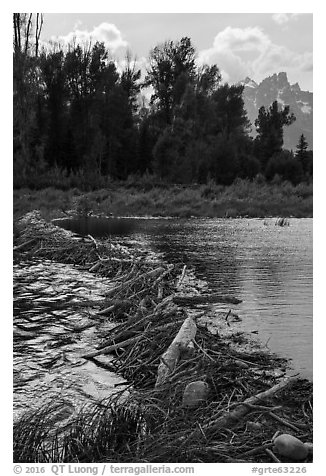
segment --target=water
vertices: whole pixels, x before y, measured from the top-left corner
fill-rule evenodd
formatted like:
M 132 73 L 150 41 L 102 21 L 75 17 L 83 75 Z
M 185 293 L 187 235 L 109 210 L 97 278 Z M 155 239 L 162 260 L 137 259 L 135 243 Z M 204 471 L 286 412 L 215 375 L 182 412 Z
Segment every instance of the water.
M 272 351 L 291 359 L 292 368 L 304 377 L 312 378 L 312 323 L 313 319 L 312 298 L 312 219 L 291 219 L 288 227 L 275 226 L 275 219 L 262 220 L 258 219 L 151 219 L 133 219 L 127 229 L 116 220 L 114 232 L 102 221 L 100 227 L 91 227 L 89 220 L 85 229 L 73 230 L 95 236 L 105 236 L 109 233 L 112 239 L 158 253 L 170 263 L 181 262 L 194 269 L 198 277 L 206 282 L 211 292 L 225 293 L 244 300 L 240 305 L 231 307 L 243 320 L 237 324 L 240 331 L 258 332 L 252 335 Z M 31 407 L 37 407 L 53 396 L 64 400 L 66 404 L 64 415 L 70 414 L 89 399 L 104 398 L 114 391 L 116 385 L 124 381 L 103 367 L 110 362 L 110 357 L 105 357 L 101 366 L 84 360 L 80 355 L 95 348 L 107 323 L 98 320 L 96 312 L 99 301 L 104 298 L 104 292 L 111 283 L 73 266 L 46 261 L 34 260 L 14 265 L 14 399 L 15 417 Z M 217 311 L 224 306 L 214 305 Z
M 132 242 L 135 246 L 149 248 L 161 254 L 169 262 L 182 262 L 194 268 L 198 277 L 206 281 L 212 292 L 227 293 L 243 300 L 241 304 L 234 308 L 242 319 L 238 329 L 254 333 L 263 345 L 282 356 L 291 359 L 292 368 L 306 378 L 312 378 L 313 283 L 312 246 L 313 219 L 290 219 L 290 226 L 275 226 L 275 219 L 134 219 L 134 223 L 126 233 L 124 220 L 114 222 L 116 239 Z M 101 221 L 101 227 L 93 227 L 97 220 L 88 223 L 87 233 L 103 237 L 111 227 L 105 227 L 105 222 Z M 128 219 L 128 224 L 132 223 L 132 219 Z
M 94 217 L 93 216 L 75 219 L 73 218 L 61 218 L 53 220 L 54 224 L 65 228 L 81 235 L 86 235 L 91 234 L 97 237 L 106 237 L 114 235 L 125 235 L 130 234 L 136 231 L 138 222 L 134 219 L 130 218 L 116 218 Z
M 66 418 L 91 399 L 104 398 L 114 391 L 115 385 L 124 381 L 111 372 L 82 358 L 82 353 L 93 350 L 99 339 L 99 334 L 105 325 L 96 317 L 96 310 L 108 285 L 104 279 L 94 279 L 93 275 L 69 265 L 61 264 L 45 260 L 41 261 L 34 260 L 14 265 L 14 412 L 15 418 L 29 409 L 45 405 L 47 399 L 62 402 L 62 419 Z M 110 356 L 107 360 L 109 364 Z

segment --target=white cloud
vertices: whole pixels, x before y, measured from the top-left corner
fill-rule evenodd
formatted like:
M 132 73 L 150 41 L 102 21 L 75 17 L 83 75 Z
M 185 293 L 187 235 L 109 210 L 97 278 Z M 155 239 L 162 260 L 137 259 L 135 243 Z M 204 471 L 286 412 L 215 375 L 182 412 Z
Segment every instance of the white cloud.
M 90 41 L 94 44 L 96 41 L 103 42 L 112 51 L 116 51 L 119 47 L 128 47 L 128 42 L 124 40 L 121 32 L 115 25 L 110 23 L 105 22 L 95 27 L 91 31 L 79 29 L 80 23 L 76 23 L 74 30 L 70 32 L 66 35 L 51 39 L 57 41 L 61 43 L 67 44 L 72 42 L 75 40 L 80 43 L 89 43 Z
M 261 29 L 257 27 L 237 28 L 227 27 L 214 38 L 213 48 L 217 51 L 222 51 L 228 49 L 235 51 L 249 51 L 256 50 L 261 51 L 269 41 L 268 37 L 265 35 Z
M 281 71 L 286 71 L 293 77 L 296 72 L 299 81 L 299 72 L 312 71 L 312 53 L 309 52 L 301 53 L 294 52 L 286 47 L 278 45 L 272 42 L 268 36 L 259 27 L 237 28 L 227 27 L 216 35 L 211 48 L 199 52 L 198 59 L 198 63 L 217 64 L 222 73 L 222 79 L 231 83 L 241 80 L 248 76 L 258 81 L 271 74 Z
M 282 25 L 286 24 L 287 23 L 292 20 L 297 18 L 299 14 L 297 13 L 290 13 L 292 14 L 286 13 L 274 13 L 272 16 L 272 18 L 277 24 Z

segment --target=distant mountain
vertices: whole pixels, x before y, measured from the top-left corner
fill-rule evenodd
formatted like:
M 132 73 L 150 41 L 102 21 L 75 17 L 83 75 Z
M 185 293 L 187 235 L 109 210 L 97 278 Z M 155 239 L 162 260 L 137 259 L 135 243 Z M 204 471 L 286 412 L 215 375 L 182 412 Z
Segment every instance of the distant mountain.
M 252 133 L 254 136 L 256 132 L 254 124 L 255 120 L 258 116 L 258 111 L 261 106 L 269 107 L 275 99 L 282 105 L 290 105 L 290 112 L 293 112 L 296 117 L 296 121 L 291 125 L 284 128 L 284 148 L 295 150 L 301 134 L 303 133 L 311 149 L 313 148 L 313 93 L 308 91 L 302 91 L 298 83 L 291 85 L 288 80 L 286 72 L 280 72 L 264 79 L 259 85 L 248 77 L 239 83 L 244 85 L 243 97 L 248 116 L 252 126 Z

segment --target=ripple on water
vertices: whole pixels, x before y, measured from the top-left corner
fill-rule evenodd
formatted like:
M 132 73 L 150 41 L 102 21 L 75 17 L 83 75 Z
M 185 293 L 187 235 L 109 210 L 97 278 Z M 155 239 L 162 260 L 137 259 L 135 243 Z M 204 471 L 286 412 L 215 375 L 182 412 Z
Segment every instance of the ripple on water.
M 76 333 L 75 328 L 88 323 L 95 312 L 97 304 L 104 298 L 104 293 L 107 289 L 107 282 L 103 279 L 96 278 L 91 274 L 71 266 L 49 261 L 30 261 L 14 265 L 14 411 L 15 417 L 30 408 L 37 408 L 52 398 L 63 398 L 69 408 L 76 408 L 84 404 L 91 398 L 104 398 L 114 391 L 114 384 L 124 382 L 120 377 L 79 357 L 82 353 L 95 347 L 99 330 L 93 320 L 89 329 Z M 91 313 L 88 307 L 91 302 L 92 308 Z

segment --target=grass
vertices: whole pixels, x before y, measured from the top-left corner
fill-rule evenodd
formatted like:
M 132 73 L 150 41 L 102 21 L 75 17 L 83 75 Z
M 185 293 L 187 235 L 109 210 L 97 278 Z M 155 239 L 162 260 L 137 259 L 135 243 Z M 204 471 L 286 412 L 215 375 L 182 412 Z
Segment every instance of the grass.
M 271 183 L 243 180 L 238 180 L 230 186 L 223 186 L 214 184 L 181 186 L 172 184 L 168 185 L 156 184 L 151 187 L 147 184 L 126 182 L 122 183 L 111 183 L 107 187 L 88 192 L 82 192 L 76 188 L 65 190 L 50 187 L 39 190 L 34 190 L 23 188 L 14 190 L 14 217 L 17 218 L 32 210 L 37 209 L 48 219 L 64 215 L 70 210 L 79 211 L 83 210 L 91 211 L 95 215 L 106 215 L 111 213 L 116 216 L 171 216 L 183 218 L 194 217 L 258 217 L 277 216 L 312 217 L 313 213 L 313 189 L 312 184 L 301 183 L 295 186 L 287 182 L 277 183 Z

